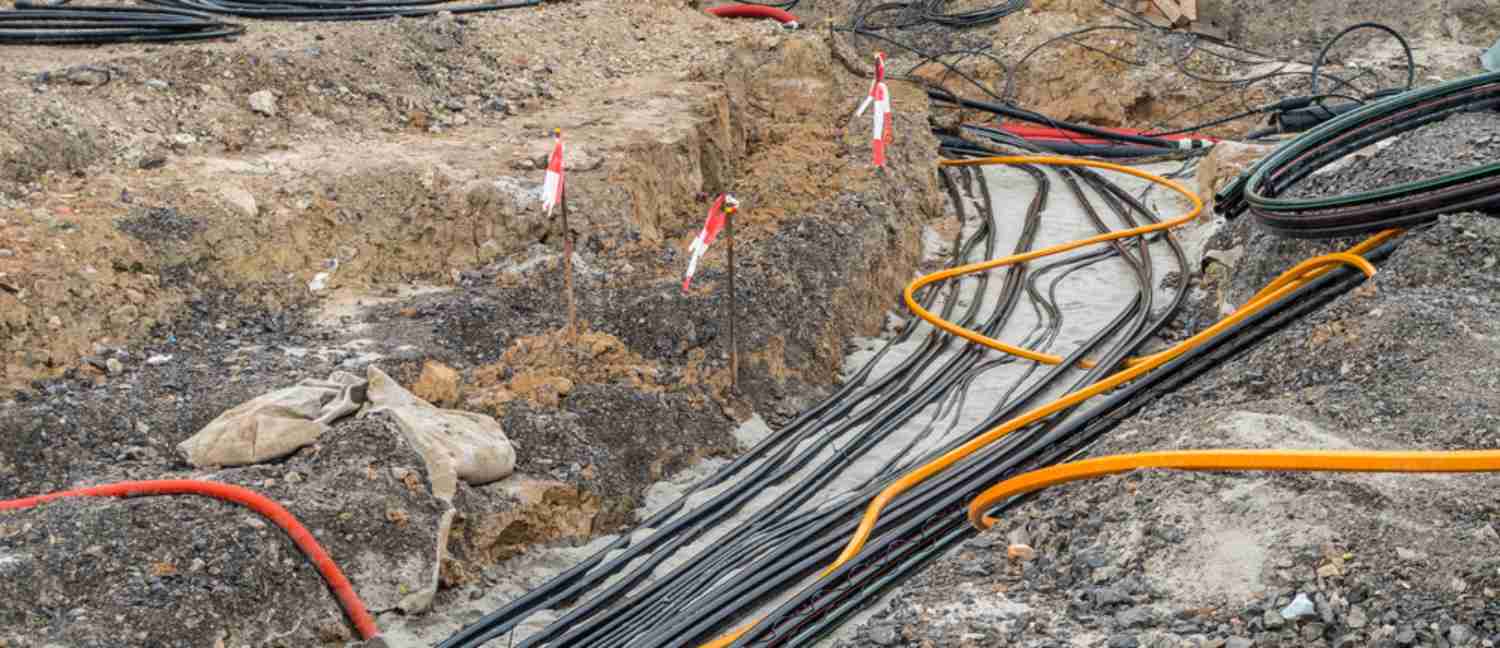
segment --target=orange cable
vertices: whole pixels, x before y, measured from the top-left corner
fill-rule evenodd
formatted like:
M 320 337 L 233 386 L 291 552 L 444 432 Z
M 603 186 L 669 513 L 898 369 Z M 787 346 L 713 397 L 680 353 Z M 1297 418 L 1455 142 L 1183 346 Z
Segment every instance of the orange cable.
M 1164 468 L 1201 471 L 1242 470 L 1274 470 L 1316 472 L 1500 472 L 1500 450 L 1435 452 L 1403 451 L 1338 451 L 1221 449 L 1203 450 L 1162 451 L 1108 456 L 1061 464 L 1025 473 L 1001 482 L 981 493 L 969 506 L 968 515 L 972 524 L 981 530 L 988 529 L 1000 520 L 983 515 L 983 511 L 1008 498 L 1052 486 L 1089 478 L 1127 472 L 1140 468 Z
M 149 480 L 121 482 L 12 500 L 0 500 L 0 511 L 27 509 L 55 499 L 86 496 L 103 497 L 121 497 L 190 494 L 211 497 L 247 507 L 278 525 L 318 569 L 363 639 L 368 640 L 380 634 L 375 622 L 347 579 L 309 531 L 287 510 L 272 500 L 252 490 L 235 485 L 199 480 Z

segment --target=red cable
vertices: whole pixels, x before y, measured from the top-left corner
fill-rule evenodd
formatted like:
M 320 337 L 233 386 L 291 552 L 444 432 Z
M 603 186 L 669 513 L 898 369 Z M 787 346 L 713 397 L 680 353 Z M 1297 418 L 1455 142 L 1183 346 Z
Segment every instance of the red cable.
M 738 5 L 728 5 L 713 7 L 706 10 L 710 14 L 721 17 L 773 18 L 786 26 L 794 28 L 798 26 L 799 22 L 796 16 L 784 10 L 766 6 L 742 4 Z
M 113 497 L 190 494 L 210 497 L 242 505 L 269 519 L 286 532 L 307 557 L 318 569 L 363 639 L 367 640 L 379 635 L 377 626 L 348 580 L 313 536 L 289 511 L 265 496 L 240 486 L 199 480 L 151 480 L 122 482 L 12 500 L 0 500 L 0 511 L 24 509 L 55 499 L 80 496 Z

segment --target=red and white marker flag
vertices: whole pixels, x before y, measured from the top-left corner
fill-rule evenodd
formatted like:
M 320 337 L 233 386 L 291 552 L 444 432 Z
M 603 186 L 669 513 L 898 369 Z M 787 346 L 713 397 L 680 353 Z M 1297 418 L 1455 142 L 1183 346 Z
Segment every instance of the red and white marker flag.
M 876 98 L 874 102 L 872 146 L 873 154 L 873 164 L 878 167 L 883 167 L 885 163 L 886 146 L 891 138 L 892 118 L 889 91 L 884 82 L 877 85 Z
M 876 100 L 877 89 L 885 82 L 885 61 L 883 53 L 877 51 L 875 66 L 875 77 L 865 99 L 860 106 L 855 115 L 860 117 Z
M 563 164 L 564 148 L 560 129 L 554 129 L 554 149 L 550 155 L 546 172 L 542 196 L 544 209 L 549 218 L 554 207 L 560 203 L 563 189 Z
M 682 286 L 684 292 L 688 291 L 691 279 L 695 272 L 698 261 L 714 241 L 725 224 L 726 214 L 725 205 L 731 214 L 739 203 L 732 195 L 721 194 L 710 207 L 704 226 L 696 238 L 690 243 L 689 250 L 691 255 Z

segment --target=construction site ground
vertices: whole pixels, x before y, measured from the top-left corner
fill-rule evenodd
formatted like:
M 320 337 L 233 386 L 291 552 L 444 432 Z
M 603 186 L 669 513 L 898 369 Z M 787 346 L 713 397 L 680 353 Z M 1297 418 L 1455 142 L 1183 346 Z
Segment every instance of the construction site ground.
M 922 241 L 949 238 L 930 127 L 960 116 L 930 109 L 919 85 L 895 80 L 895 140 L 887 170 L 871 170 L 866 126 L 847 117 L 868 86 L 871 44 L 826 30 L 869 2 L 808 0 L 797 10 L 805 29 L 710 17 L 692 2 L 584 0 L 489 14 L 314 25 L 252 21 L 241 38 L 193 44 L 7 48 L 0 60 L 0 500 L 128 479 L 204 478 L 252 487 L 289 508 L 337 559 L 396 646 L 419 645 L 536 585 L 601 537 L 630 529 L 652 488 L 743 450 L 740 425 L 756 415 L 774 429 L 830 391 L 856 338 L 889 335 L 908 315 L 898 296 L 908 280 L 943 263 Z M 905 586 L 875 618 L 845 630 L 849 645 L 991 645 L 998 636 L 1026 645 L 1192 645 L 1254 637 L 1258 645 L 1475 645 L 1500 643 L 1500 517 L 1487 478 L 1211 476 L 1148 473 L 1060 489 L 1057 508 L 1032 508 Z M 1493 219 L 1460 216 L 1414 236 L 1367 292 L 1347 298 L 1147 413 L 1095 451 L 1305 442 L 1332 447 L 1478 447 L 1496 435 L 1494 261 L 1500 241 Z M 285 535 L 247 511 L 205 498 L 69 500 L 0 515 L 0 646 L 306 646 L 356 643 L 337 602 Z M 515 475 L 457 491 L 450 534 L 420 455 L 381 414 L 348 418 L 292 456 L 251 466 L 193 469 L 176 446 L 234 406 L 281 387 L 375 366 L 432 404 L 493 416 L 516 447 Z M 1139 128 L 1201 122 L 1275 95 L 1274 83 L 1233 94 L 1178 70 L 1176 35 L 1118 32 L 1086 41 L 1141 62 L 1129 65 L 1070 44 L 1045 48 L 1014 70 L 1015 103 L 1060 119 Z M 1341 28 L 1368 18 L 1391 23 L 1413 40 L 1423 84 L 1476 71 L 1478 53 L 1500 34 L 1500 13 L 1482 0 L 1355 3 L 1225 1 L 1230 41 L 1305 59 Z M 1206 265 L 1177 331 L 1197 330 L 1287 266 L 1336 243 L 1291 245 L 1235 223 L 1209 248 L 1241 251 L 1231 270 Z M 1042 0 L 990 27 L 921 37 L 986 46 L 1007 62 L 1063 32 L 1117 21 L 1118 10 L 1096 0 Z M 740 383 L 730 390 L 725 254 L 717 243 L 685 294 L 681 276 L 710 198 L 731 190 L 744 206 L 736 226 Z M 579 335 L 567 336 L 559 219 L 542 217 L 539 192 L 553 127 L 565 131 Z M 1405 64 L 1394 44 L 1366 34 L 1341 45 L 1337 70 L 1371 66 L 1387 84 L 1401 81 Z M 1430 160 L 1493 154 L 1487 143 L 1434 136 Z M 1270 618 L 1299 590 L 1318 598 L 1320 621 Z M 1024 536 L 1042 556 L 1035 562 L 1007 562 L 1005 533 Z M 959 68 L 996 89 L 1007 85 L 1002 68 L 974 59 Z M 912 74 L 978 98 L 930 64 Z M 892 70 L 903 73 L 921 57 L 892 51 Z M 1208 131 L 1230 137 L 1258 126 L 1244 121 Z M 1224 77 L 1266 72 L 1224 63 Z

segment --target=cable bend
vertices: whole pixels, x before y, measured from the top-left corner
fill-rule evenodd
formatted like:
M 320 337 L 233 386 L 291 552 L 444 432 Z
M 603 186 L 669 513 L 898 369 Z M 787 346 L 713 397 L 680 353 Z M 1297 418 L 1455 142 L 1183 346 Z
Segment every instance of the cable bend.
M 27 509 L 49 501 L 70 497 L 123 497 L 190 494 L 209 497 L 245 506 L 273 522 L 287 534 L 304 554 L 317 568 L 363 639 L 368 640 L 379 635 L 378 627 L 348 580 L 310 532 L 286 509 L 267 497 L 249 489 L 231 484 L 197 480 L 150 480 L 122 482 L 11 500 L 0 500 L 0 511 Z
M 1060 356 L 1032 351 L 1008 344 L 945 320 L 919 304 L 915 297 L 916 291 L 933 283 L 1053 255 L 1090 245 L 1152 233 L 1186 224 L 1198 216 L 1203 208 L 1203 201 L 1188 189 L 1168 179 L 1127 166 L 1084 159 L 1055 156 L 1000 156 L 984 158 L 940 161 L 940 166 L 969 166 L 1033 164 L 1055 166 L 1087 166 L 1125 173 L 1169 188 L 1188 198 L 1195 205 L 1190 212 L 1174 219 L 1135 228 L 1097 235 L 1028 252 L 961 266 L 922 276 L 908 285 L 903 292 L 904 302 L 914 314 L 941 330 L 997 351 L 1049 365 L 1059 364 L 1064 360 Z

